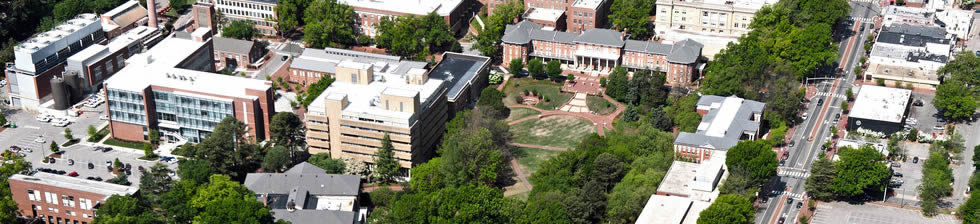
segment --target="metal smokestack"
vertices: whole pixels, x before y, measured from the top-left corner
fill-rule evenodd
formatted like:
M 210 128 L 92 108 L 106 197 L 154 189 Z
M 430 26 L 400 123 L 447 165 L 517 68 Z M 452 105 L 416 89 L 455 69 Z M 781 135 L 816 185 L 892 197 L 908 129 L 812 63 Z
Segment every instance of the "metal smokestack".
M 147 0 L 146 3 L 147 3 L 148 17 L 148 25 L 149 27 L 158 28 L 157 24 L 156 15 L 157 12 L 155 2 L 154 0 Z

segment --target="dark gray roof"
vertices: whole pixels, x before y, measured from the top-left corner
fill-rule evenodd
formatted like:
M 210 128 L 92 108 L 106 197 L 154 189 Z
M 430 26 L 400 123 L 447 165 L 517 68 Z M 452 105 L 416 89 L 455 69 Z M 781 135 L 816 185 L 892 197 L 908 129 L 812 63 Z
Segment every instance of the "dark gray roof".
M 285 209 L 272 209 L 275 219 L 282 219 L 286 221 L 289 221 L 294 224 L 322 223 L 327 224 L 352 224 L 357 216 L 356 212 L 344 211 L 322 210 L 299 210 L 289 211 Z
M 685 39 L 674 44 L 671 50 L 670 54 L 667 55 L 667 61 L 672 63 L 685 64 L 690 64 L 696 62 L 700 56 L 704 45 L 691 39 Z
M 447 99 L 452 102 L 456 101 L 464 87 L 471 86 L 474 79 L 479 74 L 480 70 L 488 65 L 490 58 L 482 56 L 468 55 L 448 52 L 443 55 L 442 61 L 433 68 L 429 73 L 429 77 L 446 81 L 452 84 L 451 88 L 447 94 Z
M 291 194 L 298 191 L 306 192 L 311 195 L 355 196 L 359 193 L 360 187 L 360 177 L 353 175 L 325 174 L 327 173 L 321 169 L 317 168 L 311 164 L 305 162 L 295 166 L 285 173 L 249 173 L 246 178 L 244 185 L 251 190 L 258 194 L 273 193 L 282 193 Z M 297 204 L 301 204 L 297 199 Z
M 939 27 L 914 26 L 905 24 L 897 24 L 895 25 L 883 28 L 878 37 L 877 42 L 917 47 L 924 47 L 927 43 L 946 44 L 950 44 L 950 39 L 945 37 L 946 31 Z
M 244 55 L 248 55 L 252 48 L 255 43 L 253 41 L 249 41 L 230 38 L 220 37 L 214 37 L 213 40 L 214 50 L 216 51 L 227 52 Z
M 505 28 L 505 33 L 501 40 L 506 43 L 515 44 L 525 44 L 529 43 L 531 39 L 530 36 L 531 30 L 540 30 L 541 26 L 532 22 L 526 20 L 512 25 L 507 25 Z
M 626 40 L 624 50 L 629 51 L 648 53 L 656 54 L 665 55 L 669 54 L 673 45 L 669 44 L 665 44 L 658 42 L 643 41 L 633 40 Z
M 587 29 L 576 38 L 574 42 L 579 43 L 584 43 L 600 45 L 618 47 L 624 47 L 624 42 L 622 37 L 622 33 L 614 30 L 604 29 Z
M 761 114 L 765 108 L 765 104 L 760 102 L 749 100 L 740 99 L 736 97 L 725 97 L 710 95 L 703 95 L 696 104 L 700 107 L 709 107 L 716 106 L 720 108 L 712 108 L 704 115 L 696 133 L 680 132 L 673 143 L 676 145 L 686 145 L 711 149 L 725 151 L 734 146 L 738 143 L 742 133 L 747 132 L 757 132 L 760 126 L 760 122 L 750 120 L 753 114 L 757 113 Z M 729 101 L 729 103 L 739 103 L 733 119 L 730 120 L 723 136 L 709 136 L 706 125 L 711 125 L 719 115 L 720 109 L 728 98 L 741 100 Z
M 530 39 L 534 40 L 538 40 L 554 42 L 571 44 L 578 36 L 577 34 L 565 32 L 557 31 L 549 31 L 537 29 L 530 31 Z

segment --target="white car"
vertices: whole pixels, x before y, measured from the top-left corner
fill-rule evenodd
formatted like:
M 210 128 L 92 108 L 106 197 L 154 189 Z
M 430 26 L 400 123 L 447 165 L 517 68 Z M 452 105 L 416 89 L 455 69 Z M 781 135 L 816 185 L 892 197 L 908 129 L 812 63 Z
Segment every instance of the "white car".
M 44 114 L 40 114 L 35 117 L 36 120 L 42 122 L 50 122 L 53 118 L 53 116 L 51 115 Z
M 67 126 L 70 122 L 67 119 L 61 118 L 57 119 L 52 121 L 52 125 L 58 127 L 63 127 Z
M 108 116 L 106 115 L 102 115 L 98 118 L 101 120 L 108 120 Z
M 39 138 L 38 136 L 35 140 L 34 138 L 34 142 L 39 143 L 44 143 L 47 141 L 44 138 L 39 136 Z
M 808 113 L 805 112 L 805 114 L 804 112 L 801 118 L 804 120 L 806 120 L 808 117 Z

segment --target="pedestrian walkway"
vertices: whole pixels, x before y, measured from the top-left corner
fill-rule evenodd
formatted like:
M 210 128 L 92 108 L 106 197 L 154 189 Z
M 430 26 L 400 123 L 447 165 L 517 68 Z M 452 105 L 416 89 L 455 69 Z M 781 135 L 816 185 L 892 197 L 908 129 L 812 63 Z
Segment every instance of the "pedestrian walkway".
M 810 173 L 806 171 L 791 170 L 785 169 L 779 169 L 777 173 L 778 176 L 786 177 L 805 178 L 809 177 Z
M 784 194 L 791 198 L 795 200 L 800 200 L 803 198 L 803 194 L 799 193 L 795 193 L 782 191 L 773 191 L 771 192 L 773 196 L 784 195 Z
M 571 100 L 565 105 L 560 108 L 561 111 L 581 113 L 587 113 L 592 112 L 588 108 L 586 102 L 587 94 L 583 93 L 576 93 L 573 99 Z
M 827 92 L 818 92 L 814 94 L 818 96 L 831 96 L 835 98 L 847 99 L 845 94 L 834 94 Z

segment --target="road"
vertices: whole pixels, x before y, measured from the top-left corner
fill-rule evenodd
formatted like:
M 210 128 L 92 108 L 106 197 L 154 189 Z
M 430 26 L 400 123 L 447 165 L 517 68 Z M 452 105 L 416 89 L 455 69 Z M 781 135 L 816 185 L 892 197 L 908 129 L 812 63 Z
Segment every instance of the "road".
M 873 26 L 871 22 L 873 17 L 879 14 L 880 10 L 879 6 L 873 2 L 853 1 L 849 3 L 852 8 L 850 16 L 844 27 L 851 32 L 839 32 L 849 35 L 839 43 L 841 57 L 838 61 L 839 66 L 845 73 L 847 77 L 833 77 L 812 85 L 819 93 L 806 106 L 805 110 L 810 116 L 799 126 L 792 139 L 797 143 L 788 149 L 790 156 L 780 168 L 782 175 L 776 177 L 770 192 L 762 192 L 764 197 L 775 196 L 757 216 L 756 223 L 763 224 L 773 224 L 783 216 L 790 223 L 796 222 L 800 210 L 795 207 L 796 202 L 800 202 L 805 196 L 804 187 L 805 175 L 785 175 L 802 173 L 807 174 L 813 161 L 822 149 L 823 143 L 830 139 L 829 129 L 833 124 L 833 115 L 841 112 L 840 103 L 847 99 L 842 97 L 855 78 L 853 70 L 863 53 L 863 45 Z M 817 102 L 821 99 L 825 101 L 821 106 Z

